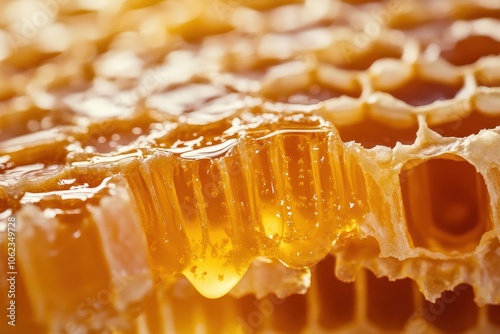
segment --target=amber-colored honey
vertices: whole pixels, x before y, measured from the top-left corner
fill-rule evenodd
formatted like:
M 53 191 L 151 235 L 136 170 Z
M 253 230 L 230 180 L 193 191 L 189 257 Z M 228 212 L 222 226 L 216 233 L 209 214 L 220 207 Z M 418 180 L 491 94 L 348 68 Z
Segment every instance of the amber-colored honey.
M 40 2 L 31 7 L 9 1 L 1 11 L 0 31 L 8 40 L 0 67 L 0 303 L 7 309 L 8 218 L 16 218 L 17 327 L 1 322 L 2 333 L 102 333 L 361 333 L 396 332 L 419 333 L 463 332 L 492 333 L 500 331 L 500 219 L 500 103 L 499 6 L 492 2 L 447 0 L 437 3 L 410 0 L 392 1 L 169 1 L 151 2 L 131 1 L 118 5 L 56 4 L 52 23 L 37 27 L 33 37 L 24 38 L 14 24 L 41 13 Z

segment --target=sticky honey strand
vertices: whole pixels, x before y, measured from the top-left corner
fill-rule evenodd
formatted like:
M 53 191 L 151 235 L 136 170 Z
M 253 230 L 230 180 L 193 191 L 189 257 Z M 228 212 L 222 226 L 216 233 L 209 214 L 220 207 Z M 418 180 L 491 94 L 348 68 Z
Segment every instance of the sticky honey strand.
M 155 273 L 162 278 L 182 272 L 204 296 L 214 298 L 224 295 L 239 281 L 251 262 L 258 256 L 277 258 L 293 268 L 309 267 L 323 258 L 340 236 L 355 229 L 357 220 L 363 216 L 363 199 L 356 196 L 356 184 L 346 184 L 346 179 L 363 184 L 361 172 L 346 171 L 341 142 L 335 129 L 318 117 L 295 114 L 287 116 L 268 115 L 271 120 L 242 125 L 239 139 L 227 138 L 216 145 L 186 150 L 180 153 L 174 149 L 152 148 L 143 155 L 135 153 L 106 157 L 93 156 L 89 161 L 75 162 L 57 175 L 30 187 L 36 189 L 54 183 L 67 189 L 45 193 L 27 191 L 21 200 L 21 204 L 34 203 L 44 210 L 60 210 L 54 215 L 64 218 L 65 210 L 71 213 L 69 221 L 76 219 L 75 211 L 97 204 L 103 195 L 95 196 L 103 186 L 89 189 L 81 185 L 82 180 L 100 179 L 120 172 L 126 177 L 146 235 Z M 352 177 L 346 178 L 344 173 L 350 173 Z

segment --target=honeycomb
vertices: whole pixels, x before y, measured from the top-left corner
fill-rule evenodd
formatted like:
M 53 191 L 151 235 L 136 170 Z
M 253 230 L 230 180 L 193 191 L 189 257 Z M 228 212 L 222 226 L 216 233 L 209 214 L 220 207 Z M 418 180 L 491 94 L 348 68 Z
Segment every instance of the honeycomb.
M 0 11 L 0 302 L 4 311 L 15 301 L 15 328 L 2 314 L 1 333 L 390 333 L 500 333 L 500 3 L 496 1 L 438 0 L 339 1 L 333 0 L 256 0 L 80 1 L 58 0 L 24 1 L 5 0 Z M 14 274 L 15 298 L 9 295 Z

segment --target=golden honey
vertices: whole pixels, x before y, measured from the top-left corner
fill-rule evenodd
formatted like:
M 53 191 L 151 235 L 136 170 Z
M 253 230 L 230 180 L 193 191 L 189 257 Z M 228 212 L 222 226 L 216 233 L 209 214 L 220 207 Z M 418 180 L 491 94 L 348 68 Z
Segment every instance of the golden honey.
M 16 327 L 3 320 L 0 326 L 7 333 L 357 333 L 399 332 L 412 333 L 500 332 L 500 244 L 499 240 L 500 148 L 500 7 L 493 2 L 445 0 L 433 3 L 413 0 L 369 1 L 232 1 L 173 0 L 119 2 L 112 4 L 8 1 L 0 11 L 0 34 L 9 42 L 2 46 L 0 72 L 0 304 L 5 311 L 13 299 L 9 295 L 9 221 L 15 220 Z

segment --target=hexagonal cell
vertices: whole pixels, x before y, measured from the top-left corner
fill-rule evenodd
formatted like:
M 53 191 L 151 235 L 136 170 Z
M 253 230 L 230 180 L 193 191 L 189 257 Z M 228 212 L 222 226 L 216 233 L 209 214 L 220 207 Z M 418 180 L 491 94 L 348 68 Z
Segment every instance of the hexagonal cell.
M 368 149 L 378 145 L 394 147 L 398 141 L 404 144 L 412 144 L 416 139 L 416 135 L 418 128 L 416 121 L 413 126 L 407 127 L 396 127 L 384 124 L 376 120 L 367 118 L 362 121 L 354 124 L 337 126 L 341 139 L 345 142 L 354 141 L 361 144 L 363 147 Z
M 492 129 L 500 125 L 500 112 L 498 115 L 484 114 L 474 109 L 470 114 L 465 117 L 459 119 L 441 124 L 429 126 L 429 128 L 445 137 L 466 137 L 470 135 L 479 133 L 483 129 Z
M 319 311 L 319 317 L 318 321 L 321 327 L 326 330 L 334 330 L 353 321 L 355 314 L 356 307 L 355 298 L 355 284 L 342 282 L 335 275 L 336 259 L 332 256 L 328 256 L 318 264 L 316 272 L 314 274 L 315 281 L 311 284 L 317 284 L 318 294 L 318 299 L 320 304 Z
M 335 87 L 330 84 L 322 82 L 314 73 L 306 86 L 290 90 L 283 89 L 270 91 L 264 93 L 264 96 L 274 101 L 295 104 L 314 104 L 333 98 L 343 96 L 347 96 L 357 98 L 361 95 L 361 86 L 358 84 L 351 90 L 344 89 Z
M 232 74 L 237 77 L 242 77 L 250 79 L 258 80 L 262 78 L 271 67 L 277 66 L 284 63 L 284 61 L 280 59 L 268 58 L 261 58 L 256 56 L 256 55 L 245 58 L 236 53 L 227 55 L 226 62 L 226 67 L 228 71 Z
M 374 62 L 380 59 L 387 58 L 399 59 L 402 55 L 402 51 L 400 48 L 392 47 L 388 45 L 375 44 L 374 46 L 365 53 L 364 53 L 352 58 L 352 60 L 345 63 L 341 68 L 353 70 L 360 70 L 364 71 L 368 69 Z
M 454 98 L 462 87 L 464 82 L 458 82 L 455 84 L 446 84 L 417 76 L 408 81 L 404 85 L 392 90 L 379 89 L 379 90 L 390 94 L 396 98 L 412 106 L 420 106 L 427 105 L 439 100 L 449 100 Z
M 458 41 L 454 44 L 446 48 L 443 48 L 440 56 L 450 63 L 457 66 L 472 64 L 484 56 L 500 54 L 500 42 L 488 36 L 474 35 Z
M 375 42 L 366 49 L 357 45 L 354 41 L 344 41 L 339 43 L 335 47 L 340 49 L 342 57 L 333 62 L 336 67 L 347 70 L 354 70 L 365 71 L 376 61 L 380 59 L 389 58 L 398 59 L 402 57 L 402 48 L 399 46 L 392 45 L 385 43 Z M 332 60 L 328 52 L 320 52 L 319 56 L 321 60 L 328 62 L 332 62 Z M 363 39 L 370 38 L 361 31 L 358 38 Z
M 308 311 L 307 299 L 305 295 L 294 294 L 284 299 L 281 304 L 277 304 L 275 308 L 275 314 L 273 314 L 273 326 L 277 333 L 300 333 L 306 327 Z
M 487 69 L 482 69 L 482 70 L 475 73 L 475 78 L 478 86 L 489 87 L 493 88 L 494 87 L 500 87 L 500 77 L 496 76 L 491 72 L 491 68 L 485 68 Z
M 306 88 L 295 91 L 288 94 L 281 94 L 275 97 L 274 99 L 279 102 L 283 102 L 295 104 L 315 104 L 332 98 L 339 97 L 343 95 L 354 97 L 360 97 L 360 89 L 353 93 L 349 92 L 345 92 L 322 84 L 314 84 Z
M 488 313 L 490 321 L 497 326 L 500 327 L 500 305 L 489 305 L 488 308 Z
M 465 284 L 461 284 L 452 291 L 446 291 L 442 293 L 440 298 L 434 303 L 428 301 L 424 301 L 422 312 L 424 319 L 434 327 L 436 327 L 442 331 L 448 333 L 461 333 L 466 331 L 475 327 L 478 321 L 479 311 L 478 307 L 474 301 L 474 294 L 471 286 Z
M 488 192 L 482 175 L 478 173 L 473 165 L 459 157 L 445 155 L 424 161 L 410 161 L 406 163 L 400 175 L 400 181 L 407 224 L 414 246 L 441 252 L 469 252 L 475 249 L 484 233 L 491 229 L 491 222 Z
M 442 34 L 453 22 L 453 20 L 446 18 L 430 18 L 424 22 L 420 18 L 405 17 L 405 20 L 394 20 L 390 23 L 390 27 L 394 29 L 399 29 L 403 31 L 405 35 L 412 38 L 416 38 L 420 44 L 426 46 L 436 41 Z
M 275 1 L 261 0 L 245 0 L 241 1 L 235 0 L 233 0 L 228 2 L 237 3 L 250 8 L 261 11 L 268 10 L 284 5 L 297 4 L 302 2 L 302 0 L 279 0 Z
M 403 327 L 414 311 L 413 284 L 410 279 L 398 280 L 392 282 L 388 279 L 384 277 L 378 278 L 371 272 L 367 271 L 367 309 L 367 314 L 370 321 L 385 331 L 399 330 Z
M 342 0 L 342 2 L 344 2 L 352 4 L 361 4 L 373 2 L 380 2 L 380 0 Z

